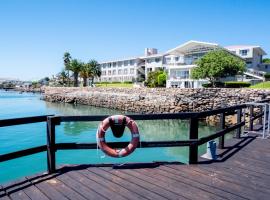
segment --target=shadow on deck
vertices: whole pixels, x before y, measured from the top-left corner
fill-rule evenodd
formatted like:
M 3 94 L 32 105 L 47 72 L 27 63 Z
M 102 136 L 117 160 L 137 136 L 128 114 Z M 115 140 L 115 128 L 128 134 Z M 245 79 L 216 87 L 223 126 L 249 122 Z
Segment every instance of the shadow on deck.
M 215 161 L 210 161 L 200 160 L 199 164 L 193 165 L 186 165 L 179 163 L 160 163 L 137 165 L 131 169 L 127 167 L 124 169 L 113 169 L 111 165 L 88 165 L 66 166 L 62 167 L 55 173 L 50 175 L 44 174 L 31 177 L 27 177 L 22 180 L 2 186 L 0 193 L 1 199 L 84 199 L 179 199 L 269 199 L 270 193 L 270 139 L 263 140 L 254 136 L 247 136 L 239 140 L 234 139 L 226 142 L 226 148 L 221 152 L 219 152 L 219 159 Z

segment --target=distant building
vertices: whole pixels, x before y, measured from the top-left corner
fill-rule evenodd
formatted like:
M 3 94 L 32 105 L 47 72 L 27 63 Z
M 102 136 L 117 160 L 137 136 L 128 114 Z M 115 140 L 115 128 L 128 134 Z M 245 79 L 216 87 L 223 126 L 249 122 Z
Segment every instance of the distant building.
M 263 79 L 263 74 L 270 69 L 263 64 L 262 63 L 262 57 L 267 54 L 260 46 L 237 46 L 223 47 L 215 43 L 202 42 L 198 41 L 189 41 L 163 53 L 158 53 L 158 50 L 154 48 L 145 48 L 145 55 L 136 57 L 122 59 L 105 62 L 101 62 L 102 75 L 99 81 L 114 82 L 118 81 L 121 82 L 128 81 L 139 82 L 144 80 L 147 76 L 149 72 L 159 69 L 163 69 L 168 72 L 167 87 L 192 88 L 197 88 L 202 87 L 202 84 L 209 82 L 206 80 L 195 80 L 191 78 L 191 72 L 192 68 L 196 67 L 195 61 L 200 58 L 208 52 L 217 49 L 222 49 L 245 60 L 247 64 L 248 71 L 245 78 L 258 79 Z

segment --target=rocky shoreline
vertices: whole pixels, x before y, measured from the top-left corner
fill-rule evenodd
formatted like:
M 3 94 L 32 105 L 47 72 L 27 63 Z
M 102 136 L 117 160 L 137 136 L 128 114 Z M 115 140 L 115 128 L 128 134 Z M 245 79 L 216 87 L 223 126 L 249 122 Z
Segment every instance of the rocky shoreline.
M 197 112 L 215 109 L 264 99 L 270 98 L 270 90 L 243 89 L 215 88 L 186 89 L 168 88 L 88 88 L 68 88 L 46 87 L 44 90 L 44 95 L 43 100 L 51 102 L 56 102 L 78 104 L 88 105 L 128 111 L 138 113 L 166 113 L 189 112 Z M 214 116 L 209 119 L 211 121 L 217 121 Z

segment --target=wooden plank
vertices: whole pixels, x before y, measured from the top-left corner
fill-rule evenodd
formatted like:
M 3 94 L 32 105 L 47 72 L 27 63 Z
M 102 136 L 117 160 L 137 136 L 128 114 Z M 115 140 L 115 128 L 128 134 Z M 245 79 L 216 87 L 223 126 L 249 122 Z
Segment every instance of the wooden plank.
M 191 168 L 188 168 L 176 166 L 168 166 L 173 169 L 176 174 L 178 174 L 183 172 L 190 173 L 195 179 L 199 180 L 203 177 L 205 177 L 204 180 L 208 179 L 213 182 L 212 187 L 217 187 L 224 190 L 240 196 L 243 198 L 260 199 L 266 199 L 270 196 L 269 195 L 261 192 L 255 192 L 257 191 L 250 188 L 248 190 L 247 187 L 235 183 L 229 182 L 224 180 L 219 177 L 219 174 L 215 173 L 207 173 L 206 171 L 202 170 L 198 171 L 192 170 L 192 172 L 191 173 Z M 195 169 L 200 169 L 199 167 Z
M 133 168 L 132 170 L 124 169 L 126 170 L 121 170 L 122 173 L 126 173 L 132 176 L 141 180 L 157 186 L 162 188 L 163 192 L 162 191 L 163 196 L 164 196 L 169 199 L 174 199 L 185 198 L 186 200 L 185 196 L 182 195 L 182 193 L 179 193 L 179 187 L 174 187 L 167 182 L 161 181 L 158 180 L 158 179 L 151 177 L 144 176 L 143 174 L 136 172 Z M 151 169 L 151 171 L 155 171 L 155 169 Z M 141 168 L 139 171 L 142 170 Z M 133 180 L 132 178 L 131 180 Z
M 240 199 L 242 198 L 238 195 L 235 195 L 231 193 L 212 186 L 212 184 L 207 184 L 207 182 L 192 178 L 189 178 L 190 176 L 192 177 L 192 174 L 190 173 L 184 173 L 184 175 L 180 174 L 176 174 L 164 165 L 159 168 L 157 173 L 160 174 L 160 178 L 159 176 L 160 181 L 167 179 L 177 180 L 178 181 L 190 186 L 191 187 L 198 188 L 199 190 L 206 191 L 209 193 L 216 195 L 220 198 L 236 199 Z M 154 171 L 148 170 L 143 170 L 145 175 L 151 176 L 155 176 L 155 175 Z M 215 200 L 218 197 L 214 197 Z M 166 177 L 165 179 L 163 178 Z
M 30 200 L 30 199 L 25 193 L 23 190 L 23 188 L 30 187 L 33 185 L 29 182 L 24 178 L 4 185 L 3 186 L 3 187 L 5 190 L 10 199 L 18 200 Z
M 106 198 L 97 193 L 93 190 L 81 184 L 78 181 L 71 178 L 65 174 L 64 174 L 57 176 L 57 178 L 56 179 L 61 181 L 61 182 L 65 183 L 65 185 L 73 190 L 74 190 L 85 198 L 88 199 L 94 200 L 99 199 L 106 199 Z
M 104 168 L 103 169 L 99 168 L 89 168 L 87 169 L 105 178 L 110 181 L 138 194 L 148 199 L 166 199 L 158 194 L 141 186 L 134 183 L 133 181 L 127 180 L 112 173 Z
M 209 199 L 225 199 L 221 196 L 215 195 L 202 190 L 194 185 L 190 185 L 190 183 L 186 184 L 187 183 L 182 182 L 178 179 L 173 178 L 165 176 L 161 173 L 163 171 L 158 168 L 154 169 L 145 169 L 129 170 L 125 170 L 126 173 L 150 182 L 150 183 L 158 185 L 166 190 L 170 191 L 188 199 Z
M 127 189 L 108 180 L 103 177 L 96 174 L 88 170 L 79 170 L 81 171 L 77 171 L 82 174 L 88 178 L 94 181 L 111 190 L 131 200 L 145 199 L 147 199 L 131 191 L 127 190 Z
M 82 174 L 77 172 L 78 171 L 71 171 L 66 174 L 75 180 L 77 180 L 81 184 L 89 188 L 89 189 L 93 189 L 93 190 L 106 198 L 111 199 L 125 200 L 128 199 L 124 197 L 113 191 L 108 189 L 108 188 L 103 187 L 101 184 L 97 183 L 94 181 L 87 178 L 83 175 Z
M 35 200 L 35 199 L 42 200 L 49 200 L 49 198 L 44 194 L 36 187 L 34 186 L 29 186 L 31 187 L 27 187 L 23 189 L 23 190 L 27 196 L 29 196 L 30 199 Z
M 1 185 L 0 186 L 0 199 L 5 200 L 10 200 L 10 199 L 7 195 L 5 191 Z
M 57 179 L 55 178 L 60 174 L 52 174 L 46 175 L 42 174 L 44 175 L 28 177 L 27 176 L 28 180 L 32 182 L 32 184 L 37 184 L 41 182 L 46 182 L 51 185 L 52 185 L 52 187 L 62 194 L 64 196 L 68 198 L 68 199 L 85 200 L 87 199 L 85 198 L 79 194 L 74 190 L 73 190 L 65 185 L 65 184 Z
M 244 184 L 242 185 L 247 186 L 251 187 L 255 189 L 259 187 L 264 191 L 266 190 L 270 190 L 270 186 L 269 183 L 270 179 L 266 180 L 267 179 L 259 177 L 252 175 L 250 175 L 238 169 L 229 169 L 223 168 L 221 169 L 217 167 L 208 166 L 204 168 L 203 169 L 201 165 L 200 168 L 205 170 L 210 173 L 215 173 L 225 175 L 222 177 L 221 178 L 229 182 L 234 182 L 238 184 Z
M 157 194 L 164 199 L 164 198 L 168 199 L 169 194 L 170 195 L 172 199 L 172 195 L 171 195 L 163 188 L 154 184 L 155 183 L 150 183 L 133 176 L 131 176 L 123 171 L 126 171 L 124 170 L 111 170 L 107 168 L 105 169 L 109 171 L 109 172 L 115 175 L 131 182 Z

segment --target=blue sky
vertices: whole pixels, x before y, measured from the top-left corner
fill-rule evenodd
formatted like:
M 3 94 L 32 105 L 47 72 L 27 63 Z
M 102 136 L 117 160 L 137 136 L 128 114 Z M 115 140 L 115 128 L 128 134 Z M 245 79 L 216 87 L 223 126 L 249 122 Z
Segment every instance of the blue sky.
M 73 57 L 86 61 L 93 59 L 100 61 L 131 56 L 142 55 L 145 47 L 155 47 L 163 52 L 189 40 L 197 40 L 218 43 L 222 45 L 244 44 L 261 45 L 269 55 L 270 53 L 270 28 L 269 24 L 270 14 L 270 1 L 265 0 L 137 0 L 37 0 L 0 0 L 0 77 L 11 77 L 25 80 L 36 79 L 55 74 L 63 68 L 62 56 L 65 51 L 69 51 Z

